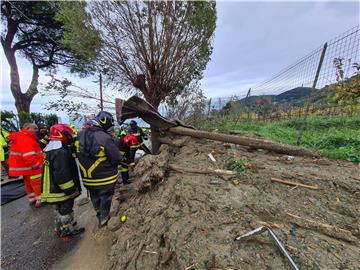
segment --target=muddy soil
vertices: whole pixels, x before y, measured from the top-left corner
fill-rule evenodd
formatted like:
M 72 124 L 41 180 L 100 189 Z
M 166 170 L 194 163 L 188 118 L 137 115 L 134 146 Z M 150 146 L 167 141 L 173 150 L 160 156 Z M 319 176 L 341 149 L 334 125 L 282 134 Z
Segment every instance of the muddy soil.
M 187 145 L 170 154 L 169 164 L 184 168 L 206 169 L 204 168 L 225 169 L 229 158 L 233 157 L 245 161 L 247 169 L 233 178 L 173 171 L 165 168 L 165 173 L 153 173 L 161 178 L 151 189 L 143 190 L 135 183 L 126 190 L 120 188 L 118 194 L 121 202 L 118 215 L 113 218 L 112 223 L 119 223 L 113 230 L 115 237 L 110 256 L 110 269 L 286 269 L 290 269 L 289 264 L 267 233 L 252 237 L 241 242 L 233 241 L 234 237 L 263 225 L 271 226 L 301 269 L 360 269 L 360 172 L 360 166 L 344 161 L 333 161 L 323 158 L 319 160 L 300 157 L 292 158 L 260 150 L 251 151 L 245 148 L 211 141 L 201 141 L 192 139 Z M 315 190 L 271 182 L 271 177 L 319 187 Z M 144 163 L 140 162 L 134 170 L 145 171 L 140 166 L 145 163 L 153 166 L 153 162 L 148 161 Z M 214 179 L 221 179 L 221 185 L 213 185 L 208 182 Z M 216 164 L 208 159 L 209 152 L 216 158 Z M 127 219 L 123 224 L 119 221 L 121 215 L 126 215 Z M 157 160 L 157 156 L 143 158 Z

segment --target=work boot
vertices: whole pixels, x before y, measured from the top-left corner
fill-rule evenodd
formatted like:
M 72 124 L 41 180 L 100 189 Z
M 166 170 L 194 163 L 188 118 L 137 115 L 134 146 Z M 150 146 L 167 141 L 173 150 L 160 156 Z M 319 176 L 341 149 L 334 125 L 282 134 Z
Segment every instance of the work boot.
M 36 202 L 35 193 L 31 193 L 27 195 L 29 205 L 34 205 Z
M 42 202 L 40 201 L 42 200 L 36 200 L 35 204 L 35 208 L 39 208 L 43 206 Z
M 85 228 L 83 227 L 76 229 L 72 228 L 71 230 L 70 227 L 66 227 L 68 228 L 64 228 L 60 233 L 58 237 L 63 241 L 67 241 L 71 238 L 84 232 L 85 232 Z
M 55 212 L 55 218 L 54 222 L 55 220 L 54 232 L 54 236 L 59 238 L 60 237 L 62 224 L 61 222 L 60 215 L 56 210 Z
M 70 239 L 72 237 L 82 233 L 85 231 L 85 228 L 81 227 L 82 228 L 75 228 L 76 225 L 77 227 L 77 223 L 74 219 L 72 214 L 66 214 L 68 215 L 61 216 L 61 220 L 62 224 L 59 237 L 61 240 L 66 241 Z

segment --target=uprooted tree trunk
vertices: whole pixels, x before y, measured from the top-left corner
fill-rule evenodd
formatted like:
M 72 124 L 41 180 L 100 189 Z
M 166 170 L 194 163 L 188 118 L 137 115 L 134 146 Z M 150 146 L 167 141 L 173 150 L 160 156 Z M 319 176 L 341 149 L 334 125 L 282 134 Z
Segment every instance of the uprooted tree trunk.
M 169 129 L 170 132 L 175 134 L 189 136 L 197 138 L 202 138 L 219 141 L 236 144 L 242 145 L 258 149 L 263 149 L 271 151 L 278 153 L 299 156 L 317 157 L 321 156 L 317 153 L 307 149 L 288 145 L 274 142 L 269 140 L 257 138 L 252 138 L 243 136 L 239 136 L 217 133 L 196 130 L 188 128 L 178 126 Z

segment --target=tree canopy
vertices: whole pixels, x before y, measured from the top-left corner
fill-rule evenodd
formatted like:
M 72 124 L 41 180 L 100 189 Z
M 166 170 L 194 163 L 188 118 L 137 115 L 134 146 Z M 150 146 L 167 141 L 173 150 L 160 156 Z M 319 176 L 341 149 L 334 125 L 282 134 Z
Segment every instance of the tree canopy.
M 130 91 L 135 89 L 141 92 L 147 101 L 157 108 L 162 101 L 169 95 L 176 96 L 181 93 L 189 83 L 200 79 L 212 52 L 212 47 L 211 43 L 216 25 L 216 4 L 212 1 L 93 1 L 89 6 L 89 13 L 92 18 L 94 26 L 99 31 L 102 42 L 98 60 L 98 65 L 109 81 L 119 85 L 121 90 Z
M 1 36 L 1 43 L 11 71 L 10 75 L 11 83 L 10 88 L 15 99 L 15 104 L 18 112 L 22 111 L 29 112 L 32 99 L 38 92 L 38 85 L 39 69 L 50 69 L 54 70 L 58 65 L 62 65 L 72 67 L 76 67 L 81 61 L 86 59 L 90 53 L 96 50 L 98 44 L 96 40 L 87 42 L 89 36 L 82 36 L 82 50 L 78 50 L 75 54 L 72 48 L 66 43 L 67 37 L 67 33 L 71 31 L 64 26 L 63 18 L 61 14 L 68 12 L 70 3 L 66 4 L 59 1 L 1 1 L 1 22 L 4 27 Z M 31 82 L 26 92 L 23 93 L 20 86 L 20 80 L 16 58 L 18 56 L 24 57 L 29 60 L 33 68 L 33 73 Z M 80 14 L 71 18 L 79 25 L 79 20 Z M 71 2 L 71 5 L 79 6 L 84 5 L 84 3 Z M 82 53 L 86 44 L 89 54 Z M 83 33 L 87 31 L 85 25 L 82 25 Z M 95 39 L 93 34 L 90 38 Z M 79 37 L 77 42 L 81 43 Z

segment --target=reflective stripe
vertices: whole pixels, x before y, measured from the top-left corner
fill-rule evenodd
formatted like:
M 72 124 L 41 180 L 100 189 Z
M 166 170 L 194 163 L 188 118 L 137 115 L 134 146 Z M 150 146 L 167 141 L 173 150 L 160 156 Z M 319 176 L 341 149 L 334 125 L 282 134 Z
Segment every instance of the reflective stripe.
M 127 168 L 123 168 L 119 169 L 119 172 L 127 172 L 130 170 Z
M 76 140 L 74 144 L 76 149 L 76 152 L 80 152 L 80 144 L 78 140 Z
M 24 155 L 22 153 L 18 152 L 10 152 L 10 155 L 20 156 Z
M 115 179 L 115 181 L 118 176 L 118 174 L 115 175 L 110 177 L 98 179 L 95 179 L 83 178 L 84 185 L 85 183 L 86 182 L 102 182 L 111 180 Z
M 40 178 L 42 174 L 38 174 L 36 175 L 30 176 L 30 179 L 35 179 Z
M 70 195 L 66 195 L 65 193 L 51 193 L 53 194 L 46 193 L 48 194 L 43 193 L 41 196 L 41 201 L 44 202 L 56 202 L 68 200 L 70 197 Z
M 75 185 L 73 181 L 74 180 L 71 180 L 63 184 L 59 184 L 59 187 L 63 190 L 73 187 Z
M 50 176 L 49 165 L 48 165 L 45 163 L 43 175 L 43 191 L 41 197 L 41 201 L 44 202 L 51 202 L 49 203 L 55 202 L 64 201 L 69 199 L 71 195 L 67 195 L 64 193 L 50 193 Z M 73 180 L 70 180 L 70 181 L 64 184 L 65 185 L 69 185 L 73 184 L 74 186 Z
M 131 148 L 137 148 L 141 147 L 144 143 L 143 141 L 142 143 L 132 146 L 129 147 Z
M 10 171 L 21 171 L 32 170 L 32 168 L 30 167 L 26 167 L 22 168 L 12 168 L 8 170 Z
M 100 146 L 100 150 L 98 154 L 97 153 L 96 157 L 102 157 L 106 156 L 105 150 L 103 146 Z
M 24 158 L 26 156 L 32 155 L 36 155 L 41 153 L 39 152 L 31 151 L 33 152 L 28 152 L 23 154 Z
M 135 136 L 141 136 L 141 133 L 131 133 Z
M 102 158 L 98 158 L 90 167 L 87 172 L 88 173 L 88 177 L 91 177 L 92 175 L 92 173 L 96 168 L 97 167 L 99 166 L 101 162 L 106 160 L 108 158 L 106 157 L 100 157 Z
M 10 152 L 10 155 L 21 156 L 25 156 L 23 157 L 31 155 L 40 154 L 40 152 L 37 152 L 33 151 L 31 152 L 24 153 L 18 152 Z
M 85 168 L 83 167 L 81 163 L 79 163 L 79 166 L 82 172 L 83 172 L 83 176 L 86 177 L 87 177 L 87 172 Z
M 98 183 L 88 183 L 84 182 L 84 186 L 99 186 L 112 184 L 116 182 L 117 180 L 117 178 L 114 179 L 106 182 Z
M 45 165 L 44 170 L 43 185 L 44 185 L 43 189 L 43 193 L 45 194 L 49 194 L 50 192 L 50 183 L 49 166 L 47 165 Z

